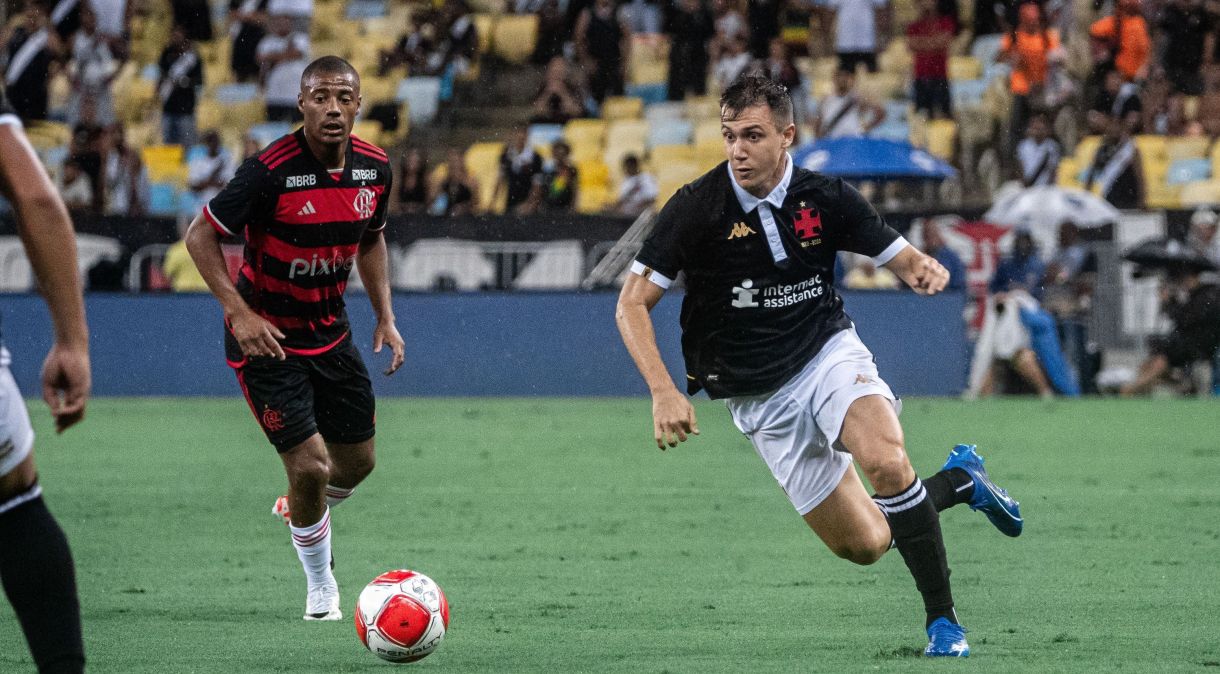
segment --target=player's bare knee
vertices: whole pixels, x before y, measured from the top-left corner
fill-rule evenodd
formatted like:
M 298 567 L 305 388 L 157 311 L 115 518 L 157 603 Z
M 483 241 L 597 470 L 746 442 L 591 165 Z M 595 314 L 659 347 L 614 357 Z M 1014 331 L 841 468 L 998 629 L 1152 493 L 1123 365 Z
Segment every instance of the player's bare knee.
M 901 444 L 892 440 L 880 442 L 866 457 L 860 458 L 860 465 L 873 487 L 881 493 L 888 493 L 908 487 L 912 470 L 907 456 Z
M 860 539 L 847 542 L 832 548 L 833 552 L 839 557 L 855 564 L 865 566 L 874 564 L 881 558 L 888 547 L 888 539 L 885 546 L 878 546 L 872 541 L 865 539 Z

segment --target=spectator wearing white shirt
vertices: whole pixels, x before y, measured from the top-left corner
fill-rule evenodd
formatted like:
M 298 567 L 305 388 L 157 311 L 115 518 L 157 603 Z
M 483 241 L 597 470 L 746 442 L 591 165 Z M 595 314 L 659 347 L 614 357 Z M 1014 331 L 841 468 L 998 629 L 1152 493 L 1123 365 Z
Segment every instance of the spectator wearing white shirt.
M 291 17 L 284 15 L 273 15 L 270 21 L 271 31 L 259 44 L 256 54 L 261 69 L 268 120 L 273 121 L 296 122 L 302 118 L 297 103 L 301 76 L 308 63 L 310 48 L 309 38 L 305 33 L 293 31 L 293 22 Z
M 1050 136 L 1050 124 L 1046 113 L 1040 112 L 1035 114 L 1030 118 L 1025 138 L 1017 145 L 1017 155 L 1022 172 L 1021 180 L 1026 187 L 1038 185 L 1055 185 L 1058 167 L 1062 154 L 1062 149 L 1057 140 Z
M 854 71 L 858 64 L 864 64 L 869 72 L 877 72 L 877 12 L 887 7 L 887 0 L 826 0 L 826 5 L 835 11 L 835 48 L 841 69 Z
M 128 5 L 127 0 L 88 0 L 89 5 L 97 17 L 97 29 L 100 34 L 108 38 L 116 40 L 125 40 L 128 34 Z
M 652 207 L 658 195 L 658 188 L 655 178 L 650 174 L 641 171 L 638 157 L 633 154 L 627 154 L 622 161 L 622 165 L 625 176 L 619 187 L 618 199 L 608 210 L 613 213 L 625 216 L 636 217 L 645 210 Z
M 92 111 L 92 123 L 105 126 L 114 122 L 114 108 L 110 85 L 119 72 L 121 61 L 116 56 L 109 39 L 99 33 L 97 29 L 97 17 L 87 5 L 81 8 L 79 29 L 70 40 L 69 81 L 73 87 L 67 117 L 68 125 L 74 126 L 83 120 L 90 121 L 88 111 Z
M 216 131 L 208 130 L 203 134 L 202 139 L 205 151 L 191 159 L 188 164 L 187 184 L 193 198 L 200 206 L 209 202 L 228 182 L 236 173 L 236 163 L 230 152 L 222 146 L 220 137 Z
M 814 133 L 817 138 L 827 138 L 863 136 L 883 121 L 886 115 L 885 110 L 876 104 L 861 97 L 855 90 L 856 75 L 854 71 L 839 69 L 834 74 L 834 92 L 821 102 L 814 124 Z
M 714 78 L 720 90 L 726 89 L 746 71 L 753 61 L 753 57 L 749 52 L 746 37 L 742 35 L 738 35 L 729 40 L 728 45 L 716 62 L 713 71 Z

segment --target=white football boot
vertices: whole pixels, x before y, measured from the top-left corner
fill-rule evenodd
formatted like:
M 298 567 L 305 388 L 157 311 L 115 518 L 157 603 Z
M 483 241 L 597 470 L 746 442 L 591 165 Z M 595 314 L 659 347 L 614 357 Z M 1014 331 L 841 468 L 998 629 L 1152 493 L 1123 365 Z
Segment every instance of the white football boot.
M 332 583 L 310 588 L 307 594 L 307 603 L 303 619 L 307 621 L 341 621 L 343 617 L 340 605 L 340 598 L 337 584 Z

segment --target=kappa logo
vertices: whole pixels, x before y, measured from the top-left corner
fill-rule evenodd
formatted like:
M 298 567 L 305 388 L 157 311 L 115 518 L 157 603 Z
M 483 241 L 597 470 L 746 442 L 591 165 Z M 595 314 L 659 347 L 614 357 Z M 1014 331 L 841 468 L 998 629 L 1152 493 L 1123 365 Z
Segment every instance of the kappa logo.
M 302 208 L 297 211 L 296 215 L 300 216 L 317 214 L 316 208 L 312 205 L 311 201 L 307 200 L 305 204 Z
M 745 237 L 757 233 L 744 222 L 738 222 L 733 225 L 733 227 L 727 238 L 729 240 Z
M 760 290 L 753 287 L 753 281 L 750 279 L 744 279 L 739 286 L 735 286 L 732 291 L 735 296 L 730 305 L 736 308 L 755 308 L 760 306 L 754 298 L 759 294 Z
M 366 188 L 361 188 L 357 193 L 353 202 L 353 206 L 358 216 L 362 219 L 367 219 L 372 217 L 376 199 L 376 195 L 374 191 Z

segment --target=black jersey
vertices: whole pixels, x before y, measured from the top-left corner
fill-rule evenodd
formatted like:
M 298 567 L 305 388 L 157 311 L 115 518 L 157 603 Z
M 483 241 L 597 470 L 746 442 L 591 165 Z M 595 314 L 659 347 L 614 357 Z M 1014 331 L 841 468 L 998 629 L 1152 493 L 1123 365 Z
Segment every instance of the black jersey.
M 679 190 L 664 207 L 633 268 L 662 287 L 684 271 L 687 291 L 681 311 L 682 342 L 690 394 L 704 388 L 714 398 L 761 394 L 776 390 L 813 358 L 832 335 L 852 325 L 832 284 L 836 251 L 844 250 L 888 260 L 903 246 L 901 238 L 854 188 L 841 180 L 802 169 L 793 170 L 781 206 L 767 205 L 779 237 L 770 243 L 760 217 L 761 205 L 746 213 L 739 200 L 726 162 Z
M 306 356 L 321 354 L 338 344 L 348 333 L 348 323 L 342 296 L 361 240 L 378 237 L 385 226 L 391 182 L 390 168 L 385 152 L 353 135 L 349 141 L 343 172 L 331 173 L 308 149 L 301 129 L 272 143 L 263 152 L 246 160 L 226 187 L 205 206 L 204 217 L 223 235 L 245 234 L 244 259 L 237 282 L 238 291 L 253 310 L 280 329 L 286 336 L 282 343 L 285 353 Z M 230 333 L 226 335 L 226 352 L 231 365 L 242 362 L 242 352 Z

